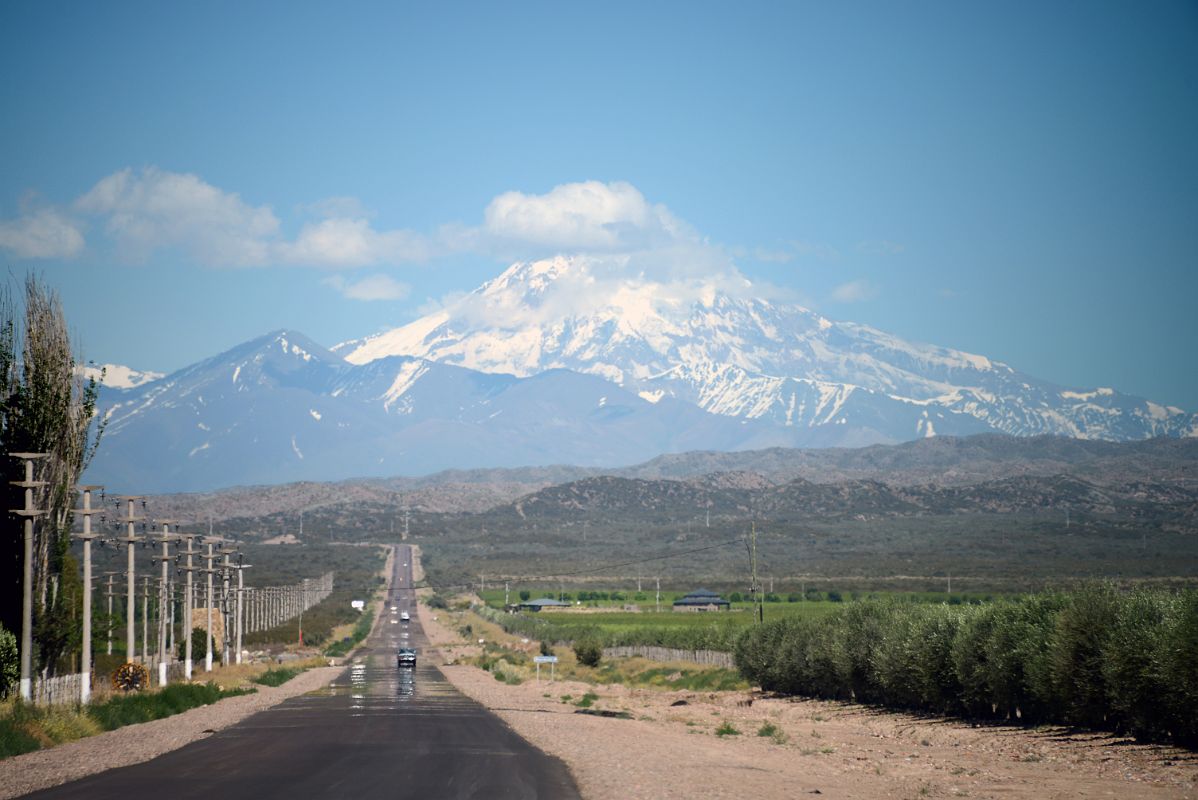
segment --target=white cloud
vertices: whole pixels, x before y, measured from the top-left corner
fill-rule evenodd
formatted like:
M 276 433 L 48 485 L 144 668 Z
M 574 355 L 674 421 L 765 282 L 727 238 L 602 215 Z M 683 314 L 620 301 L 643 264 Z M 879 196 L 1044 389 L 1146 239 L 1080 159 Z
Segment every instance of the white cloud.
M 400 230 L 380 232 L 374 230 L 366 219 L 330 218 L 313 224 L 305 225 L 294 242 L 278 244 L 275 251 L 282 262 L 335 267 L 353 267 L 384 263 L 396 263 L 422 260 L 431 257 L 432 251 L 424 238 L 417 234 Z
M 173 173 L 150 167 L 137 172 L 127 168 L 104 178 L 75 202 L 78 210 L 105 218 L 104 229 L 128 258 L 142 262 L 160 248 L 179 248 L 207 265 L 238 266 L 266 264 L 269 260 L 271 242 L 278 236 L 279 222 L 268 206 L 250 206 L 235 193 L 227 193 L 190 174 Z
M 581 292 L 615 291 L 621 280 L 631 278 L 671 287 L 666 294 L 697 294 L 696 286 L 720 284 L 735 292 L 745 283 L 729 250 L 706 240 L 663 205 L 649 202 L 637 188 L 626 182 L 585 181 L 558 185 L 542 195 L 511 191 L 496 196 L 485 208 L 481 224 L 448 223 L 426 234 L 404 229 L 378 229 L 361 203 L 352 197 L 334 197 L 294 208 L 306 221 L 289 237 L 269 204 L 256 205 L 195 175 L 148 167 L 123 169 L 102 179 L 73 203 L 73 213 L 93 218 L 118 255 L 132 261 L 147 261 L 165 249 L 204 265 L 221 267 L 295 265 L 348 269 L 426 261 L 456 252 L 514 260 L 570 254 L 590 259 L 588 284 L 576 288 Z M 30 257 L 78 252 L 83 246 L 82 234 L 68 215 L 48 211 L 0 224 L 0 245 Z M 401 284 L 373 279 L 337 284 L 340 291 L 360 299 L 396 298 Z M 788 242 L 785 251 L 763 251 L 762 258 L 783 258 L 802 249 Z
M 408 296 L 410 287 L 393 279 L 389 276 L 380 274 L 365 277 L 355 281 L 347 281 L 342 275 L 333 275 L 324 282 L 335 288 L 344 296 L 350 299 L 365 301 L 392 300 L 399 300 Z
M 17 258 L 28 259 L 69 258 L 78 254 L 84 248 L 84 237 L 78 224 L 57 210 L 47 208 L 23 213 L 17 219 L 0 221 L 0 248 L 9 251 Z
M 423 236 L 404 230 L 378 231 L 372 227 L 359 201 L 346 197 L 329 198 L 302 209 L 325 218 L 303 226 L 293 241 L 282 236 L 280 221 L 268 205 L 255 206 L 244 202 L 237 193 L 223 191 L 193 174 L 174 173 L 151 167 L 136 171 L 127 168 L 104 178 L 74 203 L 77 210 L 103 219 L 105 231 L 128 260 L 145 261 L 161 249 L 176 249 L 209 266 L 265 266 L 275 264 L 295 264 L 341 268 L 412 261 L 429 258 L 431 251 Z
M 602 183 L 597 180 L 559 185 L 544 195 L 530 195 L 515 191 L 506 192 L 494 198 L 485 210 L 483 232 L 497 244 L 524 248 L 535 247 L 574 252 L 630 252 L 697 238 L 691 230 L 661 205 L 650 204 L 634 186 L 625 182 Z
M 871 299 L 877 294 L 877 288 L 864 278 L 838 285 L 831 293 L 832 299 L 838 302 L 847 303 L 859 302 Z

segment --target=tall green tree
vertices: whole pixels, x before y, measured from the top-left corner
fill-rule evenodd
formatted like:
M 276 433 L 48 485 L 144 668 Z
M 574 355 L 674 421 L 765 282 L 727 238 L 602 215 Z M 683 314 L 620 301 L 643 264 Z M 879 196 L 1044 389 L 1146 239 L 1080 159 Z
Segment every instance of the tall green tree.
M 10 286 L 0 290 L 0 455 L 5 461 L 0 467 L 10 480 L 23 479 L 23 465 L 6 455 L 13 452 L 46 452 L 51 456 L 38 464 L 36 478 L 48 483 L 35 494 L 37 506 L 48 511 L 35 525 L 33 586 L 36 660 L 39 669 L 54 669 L 61 659 L 79 646 L 82 588 L 76 565 L 70 553 L 70 534 L 75 500 L 74 487 L 98 447 L 104 424 L 96 419 L 97 381 L 82 378 L 59 296 L 35 275 L 27 276 L 18 303 Z M 23 586 L 21 519 L 9 514 L 10 535 L 0 538 L 0 558 L 6 577 L 0 590 L 0 624 L 19 632 Z M 6 482 L 4 494 L 7 511 L 23 507 L 23 491 Z

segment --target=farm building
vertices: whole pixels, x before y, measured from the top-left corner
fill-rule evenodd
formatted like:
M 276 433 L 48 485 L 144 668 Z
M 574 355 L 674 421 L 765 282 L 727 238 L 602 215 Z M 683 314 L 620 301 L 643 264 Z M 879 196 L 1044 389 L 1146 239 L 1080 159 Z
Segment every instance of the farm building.
M 569 608 L 571 603 L 564 602 L 550 598 L 541 598 L 522 602 L 518 605 L 519 609 L 529 611 L 538 612 L 542 610 L 550 609 Z
M 673 611 L 680 612 L 718 611 L 730 609 L 730 603 L 718 594 L 705 589 L 699 589 L 673 601 Z

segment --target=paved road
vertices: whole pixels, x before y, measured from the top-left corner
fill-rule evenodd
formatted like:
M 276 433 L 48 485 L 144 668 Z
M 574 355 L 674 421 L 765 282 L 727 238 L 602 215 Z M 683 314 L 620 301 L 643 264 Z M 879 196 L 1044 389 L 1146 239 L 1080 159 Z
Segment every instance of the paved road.
M 578 798 L 578 792 L 564 765 L 526 743 L 494 715 L 456 691 L 425 657 L 414 670 L 399 670 L 394 656 L 401 643 L 413 642 L 422 654 L 426 641 L 414 614 L 410 547 L 398 545 L 391 593 L 382 622 L 368 641 L 369 649 L 325 691 L 292 699 L 200 741 L 142 764 L 117 769 L 35 794 L 29 797 L 87 799 L 156 796 L 213 800 L 285 798 L 485 798 L 489 800 L 512 798 Z M 403 609 L 413 613 L 411 623 L 391 622 Z

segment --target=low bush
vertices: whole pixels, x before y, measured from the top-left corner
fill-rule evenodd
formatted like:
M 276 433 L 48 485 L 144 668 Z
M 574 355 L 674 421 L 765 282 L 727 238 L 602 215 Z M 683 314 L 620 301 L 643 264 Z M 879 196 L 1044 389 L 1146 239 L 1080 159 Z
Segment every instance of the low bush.
M 127 725 L 150 721 L 170 716 L 200 706 L 210 704 L 227 697 L 253 693 L 255 689 L 223 689 L 213 682 L 202 684 L 192 684 L 180 683 L 171 685 L 157 692 L 138 693 L 113 697 L 105 702 L 89 706 L 86 712 L 105 730 L 112 730 Z
M 373 624 L 375 610 L 371 608 L 361 613 L 351 632 L 351 636 L 334 643 L 324 650 L 324 655 L 331 657 L 340 657 L 345 655 L 368 636 Z
M 20 674 L 19 651 L 15 635 L 0 625 L 0 698 L 6 697 L 18 682 Z
M 254 682 L 261 685 L 272 687 L 278 687 L 294 678 L 305 670 L 301 668 L 270 668 L 265 672 L 253 679 Z
M 602 659 L 603 651 L 602 643 L 596 639 L 592 638 L 585 638 L 577 640 L 573 645 L 573 649 L 576 657 L 579 663 L 591 667 L 597 667 Z

